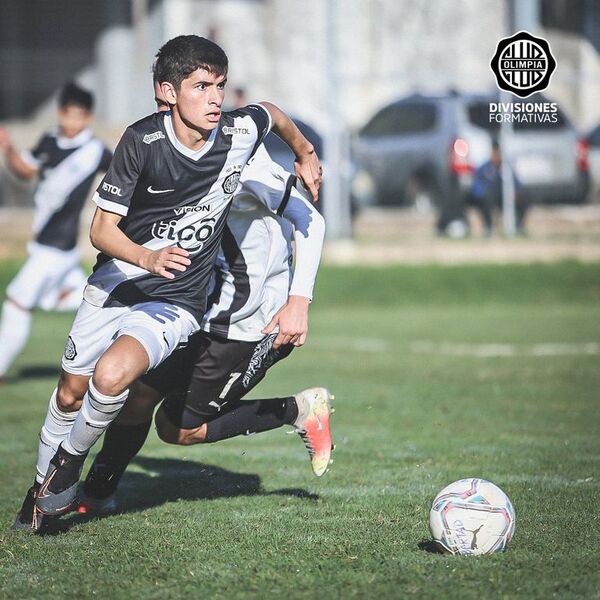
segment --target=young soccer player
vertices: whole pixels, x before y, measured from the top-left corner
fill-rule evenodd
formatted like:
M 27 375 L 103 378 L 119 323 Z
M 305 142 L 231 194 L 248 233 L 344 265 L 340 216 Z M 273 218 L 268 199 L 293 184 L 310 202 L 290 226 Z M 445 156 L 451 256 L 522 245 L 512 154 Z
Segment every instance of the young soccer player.
M 325 388 L 314 388 L 286 397 L 246 401 L 241 399 L 261 381 L 270 367 L 290 354 L 294 347 L 303 345 L 308 329 L 308 308 L 319 263 L 325 228 L 322 216 L 294 187 L 296 178 L 271 160 L 264 147 L 260 146 L 241 176 L 241 187 L 235 195 L 216 265 L 210 298 L 212 304 L 203 319 L 201 333 L 195 335 L 190 346 L 176 352 L 157 368 L 141 378 L 120 415 L 107 431 L 102 447 L 86 478 L 80 512 L 106 512 L 115 508 L 114 493 L 127 466 L 143 445 L 149 430 L 155 406 L 166 396 L 156 418 L 159 435 L 165 442 L 184 445 L 218 441 L 232 437 L 271 430 L 287 424 L 294 425 L 308 448 L 314 474 L 321 477 L 329 464 L 332 447 L 330 426 L 331 396 Z M 292 271 L 292 238 L 295 242 L 295 266 Z
M 0 150 L 4 152 L 8 166 L 14 174 L 23 179 L 40 178 L 35 193 L 34 240 L 28 245 L 29 258 L 7 289 L 0 322 L 0 379 L 4 376 L 25 345 L 29 336 L 33 309 L 37 307 L 45 309 L 74 309 L 79 306 L 85 278 L 79 264 L 80 259 L 77 242 L 81 212 L 97 172 L 107 170 L 112 154 L 93 134 L 90 128 L 93 118 L 93 95 L 71 82 L 61 90 L 58 101 L 58 128 L 44 135 L 32 151 L 18 152 L 14 147 L 7 132 L 0 129 Z
M 154 368 L 197 331 L 207 303 L 207 288 L 231 201 L 242 170 L 271 126 L 290 146 L 297 156 L 297 173 L 316 199 L 320 180 L 320 166 L 314 150 L 286 115 L 269 103 L 254 105 L 229 113 L 221 113 L 228 63 L 223 50 L 208 40 L 192 35 L 173 38 L 159 50 L 153 72 L 172 111 L 153 114 L 129 127 L 116 148 L 115 157 L 95 197 L 98 206 L 91 230 L 92 243 L 101 251 L 66 345 L 59 385 L 52 396 L 46 421 L 42 430 L 36 483 L 27 496 L 35 496 L 36 507 L 44 514 L 55 515 L 68 511 L 76 497 L 77 484 L 87 452 L 120 411 L 127 397 L 130 384 L 149 369 Z

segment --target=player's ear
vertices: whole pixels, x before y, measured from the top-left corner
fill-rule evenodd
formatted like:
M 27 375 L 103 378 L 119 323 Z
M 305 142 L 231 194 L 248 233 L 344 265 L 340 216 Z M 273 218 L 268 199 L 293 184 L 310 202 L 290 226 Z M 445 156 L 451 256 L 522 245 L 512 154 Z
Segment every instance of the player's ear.
M 170 104 L 176 104 L 177 98 L 177 93 L 173 84 L 169 82 L 162 82 L 160 85 L 163 95 L 166 101 Z

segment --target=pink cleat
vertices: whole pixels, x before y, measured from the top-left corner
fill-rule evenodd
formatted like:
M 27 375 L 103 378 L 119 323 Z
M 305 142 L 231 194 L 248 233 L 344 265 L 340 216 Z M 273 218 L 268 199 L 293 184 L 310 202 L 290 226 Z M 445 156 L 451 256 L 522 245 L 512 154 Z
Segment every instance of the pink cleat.
M 330 416 L 334 411 L 331 404 L 335 397 L 325 388 L 311 388 L 294 395 L 298 406 L 298 417 L 294 424 L 308 451 L 313 471 L 316 476 L 321 476 L 325 473 L 330 462 L 333 448 L 330 424 Z

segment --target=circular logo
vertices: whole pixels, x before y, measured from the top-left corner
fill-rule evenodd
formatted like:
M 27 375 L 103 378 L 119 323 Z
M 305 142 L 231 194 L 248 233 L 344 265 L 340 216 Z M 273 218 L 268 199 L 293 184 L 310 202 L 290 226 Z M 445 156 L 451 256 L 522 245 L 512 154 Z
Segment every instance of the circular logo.
M 228 175 L 225 179 L 223 183 L 223 189 L 226 194 L 233 194 L 237 188 L 241 174 L 241 171 L 234 171 Z
M 495 75 L 498 87 L 523 98 L 547 88 L 551 77 L 556 68 L 556 61 L 551 52 L 549 44 L 545 39 L 536 37 L 525 31 L 520 31 L 512 36 L 499 41 L 494 55 L 490 63 L 491 68 Z

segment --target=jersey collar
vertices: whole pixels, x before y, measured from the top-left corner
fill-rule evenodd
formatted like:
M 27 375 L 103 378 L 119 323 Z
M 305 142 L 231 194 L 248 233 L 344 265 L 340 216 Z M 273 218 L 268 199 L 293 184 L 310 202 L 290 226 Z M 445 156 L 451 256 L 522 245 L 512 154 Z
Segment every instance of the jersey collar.
M 83 145 L 91 139 L 93 135 L 91 129 L 86 128 L 74 137 L 70 138 L 60 135 L 60 130 L 56 130 L 56 143 L 59 148 L 64 150 L 76 148 Z
M 203 156 L 212 148 L 217 134 L 218 127 L 212 130 L 208 140 L 206 142 L 199 150 L 195 151 L 188 148 L 179 141 L 175 134 L 170 113 L 165 113 L 164 118 L 164 126 L 169 140 L 176 150 L 185 156 L 195 161 L 199 160 Z

